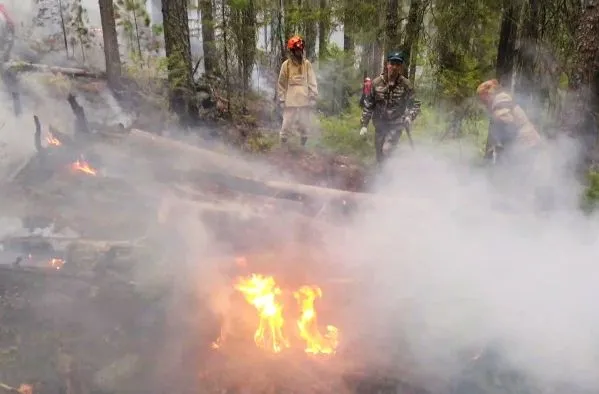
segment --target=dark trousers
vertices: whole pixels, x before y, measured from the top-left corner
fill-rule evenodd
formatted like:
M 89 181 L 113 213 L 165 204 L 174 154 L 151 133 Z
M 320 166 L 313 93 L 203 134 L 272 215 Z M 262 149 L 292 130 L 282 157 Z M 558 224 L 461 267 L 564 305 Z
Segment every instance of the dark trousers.
M 377 123 L 375 125 L 375 150 L 377 163 L 381 164 L 396 148 L 402 133 L 404 126 L 401 124 Z

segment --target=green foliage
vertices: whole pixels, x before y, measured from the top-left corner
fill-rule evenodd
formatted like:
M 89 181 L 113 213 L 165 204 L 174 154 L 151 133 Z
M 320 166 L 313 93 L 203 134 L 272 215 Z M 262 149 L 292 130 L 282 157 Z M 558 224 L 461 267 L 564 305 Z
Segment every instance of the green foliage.
M 587 186 L 583 196 L 582 205 L 583 210 L 590 213 L 590 212 L 594 211 L 599 204 L 599 172 L 590 171 L 587 176 Z
M 90 23 L 87 11 L 82 5 L 81 0 L 73 0 L 71 3 L 66 5 L 68 12 L 65 18 L 65 26 L 67 30 L 68 39 L 73 50 L 73 57 L 74 55 L 74 47 L 78 45 L 81 51 L 82 59 L 85 63 L 85 50 L 90 48 L 93 36 L 93 34 L 89 29 L 89 23 Z
M 251 152 L 256 153 L 266 153 L 272 150 L 274 146 L 278 143 L 278 137 L 276 134 L 252 133 L 245 141 L 245 149 Z
M 142 63 L 144 62 L 144 54 L 142 49 L 152 49 L 151 33 L 154 31 L 154 27 L 150 28 L 150 17 L 146 10 L 146 0 L 117 0 L 115 3 L 115 19 L 117 23 L 123 30 L 127 39 L 128 47 L 131 53 L 130 57 L 135 61 Z M 156 31 L 162 30 L 160 26 Z
M 328 55 L 326 60 L 320 61 L 316 70 L 319 87 L 319 101 L 318 108 L 322 111 L 329 114 L 338 114 L 349 108 L 349 104 L 357 102 L 361 87 L 361 77 L 359 71 L 353 67 L 353 57 L 334 44 L 331 44 L 327 51 Z
M 320 126 L 322 135 L 319 144 L 322 147 L 340 154 L 355 156 L 366 162 L 371 162 L 374 157 L 374 140 L 373 133 L 369 133 L 366 137 L 359 136 L 361 110 L 357 104 L 350 104 L 350 110 L 337 116 L 320 117 Z
M 433 14 L 433 23 L 436 30 L 435 49 L 431 54 L 436 73 L 441 95 L 455 104 L 459 105 L 471 96 L 479 83 L 493 74 L 495 67 L 495 60 L 499 35 L 500 3 L 489 0 L 467 0 L 460 2 L 456 2 L 449 0 L 436 0 L 437 11 Z

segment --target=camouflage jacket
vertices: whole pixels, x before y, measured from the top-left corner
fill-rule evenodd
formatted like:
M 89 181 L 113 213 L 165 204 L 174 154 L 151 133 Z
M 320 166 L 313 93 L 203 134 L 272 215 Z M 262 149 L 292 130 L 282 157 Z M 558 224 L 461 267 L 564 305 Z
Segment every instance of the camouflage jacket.
M 383 74 L 373 80 L 370 94 L 365 97 L 363 110 L 361 118 L 361 126 L 366 128 L 371 118 L 376 128 L 377 124 L 403 124 L 405 116 L 409 115 L 414 119 L 417 113 L 411 110 L 416 109 L 414 97 L 414 90 L 410 81 L 406 78 L 402 76 L 398 77 L 395 84 L 391 84 L 387 81 L 386 76 Z

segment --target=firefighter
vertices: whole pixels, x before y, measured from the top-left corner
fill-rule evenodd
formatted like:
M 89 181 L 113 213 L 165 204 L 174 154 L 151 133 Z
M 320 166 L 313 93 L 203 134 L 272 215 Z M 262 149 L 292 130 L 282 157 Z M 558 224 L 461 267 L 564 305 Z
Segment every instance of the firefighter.
M 286 144 L 288 140 L 289 135 L 293 130 L 300 133 L 302 147 L 306 144 L 308 137 L 308 133 L 312 124 L 312 112 L 315 107 L 318 94 L 317 82 L 315 74 L 310 61 L 304 57 L 304 49 L 305 45 L 304 40 L 298 35 L 292 37 L 288 40 L 287 47 L 290 53 L 289 57 L 282 65 L 279 74 L 277 92 L 278 101 L 283 113 L 283 117 L 280 135 L 280 140 L 282 144 Z
M 540 135 L 524 111 L 502 87 L 495 78 L 481 83 L 477 89 L 477 95 L 492 117 L 485 155 L 487 159 L 492 159 L 494 163 L 498 165 L 495 171 L 495 179 L 505 188 L 508 193 L 513 192 L 517 201 L 523 202 L 522 197 L 527 194 L 531 196 L 536 207 L 546 210 L 554 206 L 555 192 L 552 187 L 551 176 L 551 164 Z
M 392 149 L 396 147 L 403 130 L 408 128 L 418 113 L 414 98 L 414 90 L 410 81 L 404 77 L 404 55 L 398 51 L 392 51 L 387 55 L 386 67 L 382 74 L 373 80 L 369 93 L 365 96 L 362 114 L 360 135 L 366 135 L 369 122 L 372 118 L 375 129 L 375 150 L 377 163 L 381 165 L 387 154 L 383 148 L 388 141 Z
M 0 56 L 2 56 L 2 61 L 7 62 L 10 58 L 11 52 L 14 44 L 15 34 L 15 27 L 14 23 L 6 9 L 4 4 L 0 3 Z
M 485 154 L 487 158 L 491 158 L 500 159 L 500 156 L 513 156 L 538 147 L 541 141 L 540 135 L 523 110 L 520 106 L 516 104 L 510 94 L 505 91 L 496 79 L 492 79 L 484 82 L 479 85 L 477 89 L 477 94 L 480 100 L 489 112 L 491 116 L 491 125 Z

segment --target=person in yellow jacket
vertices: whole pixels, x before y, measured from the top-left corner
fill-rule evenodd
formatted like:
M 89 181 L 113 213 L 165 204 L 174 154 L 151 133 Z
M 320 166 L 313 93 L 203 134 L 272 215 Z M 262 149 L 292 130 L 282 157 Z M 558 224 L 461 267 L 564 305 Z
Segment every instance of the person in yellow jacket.
M 513 153 L 524 152 L 531 148 L 535 148 L 539 146 L 541 141 L 540 135 L 521 107 L 515 103 L 511 95 L 505 91 L 496 79 L 492 79 L 484 82 L 479 85 L 477 89 L 477 95 L 489 112 L 491 116 L 491 126 L 487 146 L 487 157 L 494 153 L 504 152 L 509 155 Z
M 495 163 L 500 164 L 503 169 L 497 172 L 497 180 L 516 193 L 516 199 L 521 201 L 522 192 L 532 187 L 531 191 L 537 204 L 544 208 L 548 207 L 553 204 L 553 192 L 551 186 L 551 163 L 547 156 L 539 133 L 522 108 L 517 104 L 509 93 L 505 91 L 495 78 L 481 83 L 477 89 L 477 95 L 488 111 L 491 117 L 491 122 L 485 155 L 488 158 L 492 158 Z
M 283 119 L 280 134 L 280 139 L 282 144 L 287 143 L 289 135 L 292 131 L 296 131 L 300 134 L 302 146 L 306 144 L 308 137 L 308 133 L 312 125 L 312 113 L 315 106 L 318 95 L 317 80 L 311 62 L 304 57 L 304 50 L 305 44 L 303 39 L 299 36 L 294 36 L 289 39 L 287 47 L 290 52 L 290 56 L 282 65 L 280 71 L 278 81 L 277 92 L 278 104 L 283 108 Z

